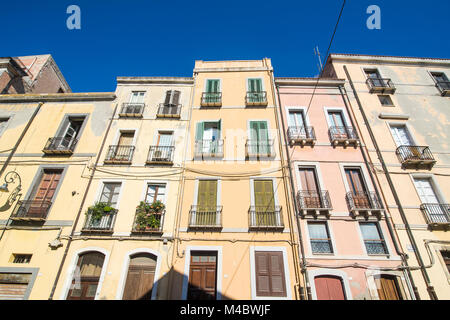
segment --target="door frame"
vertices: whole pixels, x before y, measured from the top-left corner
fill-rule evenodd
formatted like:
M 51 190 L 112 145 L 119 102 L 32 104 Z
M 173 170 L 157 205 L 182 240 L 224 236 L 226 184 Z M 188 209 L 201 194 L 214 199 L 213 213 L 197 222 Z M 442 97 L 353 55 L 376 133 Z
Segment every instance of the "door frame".
M 319 269 L 310 270 L 306 271 L 308 272 L 308 276 L 311 280 L 312 278 L 311 285 L 311 293 L 313 300 L 317 300 L 317 293 L 315 285 L 315 277 L 320 276 L 327 276 L 327 275 L 341 278 L 344 289 L 346 300 L 353 300 L 353 297 L 351 292 L 349 280 L 346 272 L 340 270 L 323 268 L 319 268 Z
M 181 296 L 181 300 L 186 300 L 187 298 L 190 269 L 191 251 L 211 251 L 217 253 L 216 274 L 216 300 L 221 300 L 222 296 L 222 250 L 223 246 L 187 246 L 185 249 L 185 265 L 184 269 L 182 289 Z
M 392 276 L 396 278 L 397 285 L 400 292 L 399 292 L 402 296 L 403 300 L 410 300 L 412 299 L 405 287 L 407 287 L 405 283 L 406 281 L 404 276 L 401 271 L 385 271 L 371 270 L 367 270 L 365 273 L 367 281 L 367 286 L 370 294 L 372 298 L 375 298 L 375 300 L 380 300 L 375 280 L 375 276 L 381 275 L 385 275 Z
M 152 291 L 151 300 L 156 300 L 158 285 L 160 279 L 161 255 L 158 251 L 150 248 L 138 248 L 127 252 L 125 255 L 122 266 L 122 269 L 119 281 L 119 284 L 116 293 L 116 300 L 122 300 L 126 283 L 131 256 L 140 253 L 147 253 L 156 256 L 156 263 L 154 279 Z

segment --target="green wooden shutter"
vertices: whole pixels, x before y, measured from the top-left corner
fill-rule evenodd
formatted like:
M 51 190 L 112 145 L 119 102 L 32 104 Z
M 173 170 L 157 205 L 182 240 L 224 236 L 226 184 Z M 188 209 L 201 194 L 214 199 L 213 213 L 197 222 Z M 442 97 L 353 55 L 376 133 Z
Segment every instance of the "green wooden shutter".
M 217 196 L 217 180 L 199 180 L 198 191 L 197 209 L 195 221 L 197 225 L 216 225 Z
M 262 83 L 261 79 L 248 79 L 248 88 L 249 92 L 262 92 Z
M 274 199 L 273 184 L 271 180 L 255 180 L 254 183 L 255 211 L 254 222 L 259 226 L 272 226 L 277 224 L 275 213 L 275 204 Z
M 219 92 L 219 80 L 215 79 L 217 80 L 207 80 L 206 92 L 211 93 L 215 93 Z

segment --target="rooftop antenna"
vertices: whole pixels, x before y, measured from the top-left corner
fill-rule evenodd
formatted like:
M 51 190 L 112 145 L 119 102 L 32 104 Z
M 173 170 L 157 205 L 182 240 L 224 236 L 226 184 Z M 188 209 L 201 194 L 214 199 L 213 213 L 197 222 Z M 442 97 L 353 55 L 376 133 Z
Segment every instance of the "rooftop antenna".
M 316 47 L 314 49 L 314 55 L 317 56 L 319 63 L 317 65 L 319 69 L 319 75 L 320 75 L 322 71 L 323 65 L 322 66 L 321 55 L 318 47 L 316 44 Z

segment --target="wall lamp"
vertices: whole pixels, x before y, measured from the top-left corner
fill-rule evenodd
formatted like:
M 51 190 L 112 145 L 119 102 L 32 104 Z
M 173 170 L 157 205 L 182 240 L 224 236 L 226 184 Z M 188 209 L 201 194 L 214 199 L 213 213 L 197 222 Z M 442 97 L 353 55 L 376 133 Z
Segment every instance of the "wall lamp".
M 13 183 L 14 183 L 17 178 L 18 181 L 18 185 L 11 194 L 10 199 L 14 202 L 19 194 L 21 190 L 21 179 L 20 175 L 16 172 L 15 171 L 11 171 L 6 174 L 4 178 L 5 182 L 1 187 L 0 185 L 0 192 L 9 192 L 8 185 L 8 184 Z

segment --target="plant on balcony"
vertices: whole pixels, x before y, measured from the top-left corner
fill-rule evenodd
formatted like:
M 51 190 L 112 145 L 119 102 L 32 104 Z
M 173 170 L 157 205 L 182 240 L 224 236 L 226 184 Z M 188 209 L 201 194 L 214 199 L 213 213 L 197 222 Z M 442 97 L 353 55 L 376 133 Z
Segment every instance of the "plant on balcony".
M 155 229 L 159 229 L 161 221 L 159 216 L 163 210 L 164 210 L 165 206 L 162 202 L 158 200 L 150 204 L 141 201 L 139 205 L 137 206 L 136 211 L 136 229 L 141 231 Z
M 87 212 L 86 210 L 86 215 L 90 215 L 92 219 L 92 220 L 97 221 L 101 219 L 105 214 L 109 214 L 110 212 L 114 210 L 115 209 L 108 204 L 109 203 L 101 202 L 97 202 L 96 204 L 88 208 Z

